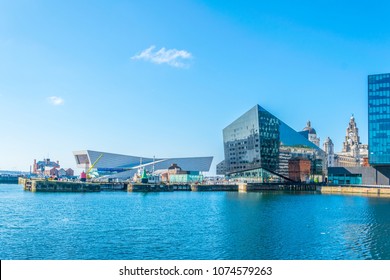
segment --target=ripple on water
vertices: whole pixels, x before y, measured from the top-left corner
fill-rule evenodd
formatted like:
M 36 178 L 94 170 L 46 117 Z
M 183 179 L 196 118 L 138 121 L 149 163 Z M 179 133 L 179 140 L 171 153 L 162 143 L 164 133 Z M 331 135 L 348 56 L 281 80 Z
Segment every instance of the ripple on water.
M 151 194 L 143 194 L 116 192 L 105 192 L 94 194 L 45 194 L 24 192 L 20 189 L 2 186 L 0 193 L 0 242 L 2 246 L 0 259 L 390 259 L 390 242 L 388 238 L 390 231 L 390 203 L 375 198 L 348 196 L 329 196 L 313 194 L 263 193 L 200 193 L 182 192 Z

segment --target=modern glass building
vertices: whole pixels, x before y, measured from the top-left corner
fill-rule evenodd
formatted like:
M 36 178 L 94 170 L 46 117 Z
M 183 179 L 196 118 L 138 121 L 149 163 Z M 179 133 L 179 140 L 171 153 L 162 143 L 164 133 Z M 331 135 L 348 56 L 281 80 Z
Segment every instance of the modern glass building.
M 228 126 L 223 130 L 224 150 L 225 160 L 219 164 L 217 170 L 232 179 L 243 179 L 248 181 L 267 182 L 304 181 L 322 181 L 326 171 L 324 164 L 325 160 L 325 154 L 321 149 L 266 110 L 257 104 L 256 106 L 251 109 Z M 304 165 L 301 163 L 306 160 Z M 297 174 L 302 170 L 301 174 Z
M 369 149 L 369 161 L 370 165 L 375 166 L 390 165 L 390 74 L 377 74 L 368 76 L 368 135 L 369 139 L 368 143 Z

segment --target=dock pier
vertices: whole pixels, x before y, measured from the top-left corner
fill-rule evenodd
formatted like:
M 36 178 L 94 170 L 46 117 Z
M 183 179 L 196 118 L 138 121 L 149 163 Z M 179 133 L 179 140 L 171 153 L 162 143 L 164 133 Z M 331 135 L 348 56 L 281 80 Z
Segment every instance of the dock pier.
M 336 186 L 320 184 L 310 184 L 292 183 L 288 184 L 272 183 L 248 183 L 226 184 L 162 184 L 119 182 L 82 182 L 60 181 L 40 179 L 31 179 L 19 177 L 19 184 L 23 185 L 24 190 L 34 192 L 89 192 L 112 191 L 143 192 L 166 192 L 181 191 L 204 192 L 214 192 L 218 191 L 225 192 L 244 192 L 279 191 L 301 192 L 303 191 L 327 194 L 337 194 L 335 193 L 346 194 L 366 195 L 375 196 L 390 196 L 390 186 L 349 186 L 351 185 Z
M 297 183 L 293 184 L 291 183 L 287 184 L 273 183 L 239 183 L 238 186 L 238 191 L 241 192 L 267 191 L 318 191 L 317 187 L 319 186 L 316 184 L 305 184 Z
M 101 185 L 93 183 L 85 182 L 74 182 L 43 180 L 34 180 L 22 178 L 19 178 L 19 184 L 22 184 L 24 189 L 25 190 L 33 192 L 97 192 L 101 191 Z
M 191 191 L 198 192 L 220 191 L 233 191 L 237 192 L 238 190 L 238 185 L 226 184 L 210 184 L 212 185 L 206 184 L 192 184 L 191 187 Z
M 373 186 L 369 185 L 353 186 L 349 185 L 337 186 L 327 185 L 329 186 L 322 186 L 317 189 L 322 193 L 327 194 L 354 194 L 358 195 L 379 196 L 390 196 L 390 186 Z
M 130 192 L 169 192 L 173 191 L 173 187 L 169 185 L 157 184 L 146 184 L 136 183 L 132 184 L 131 183 L 127 184 L 127 191 Z
M 7 175 L 0 175 L 0 183 L 3 184 L 18 184 L 18 180 L 19 176 Z

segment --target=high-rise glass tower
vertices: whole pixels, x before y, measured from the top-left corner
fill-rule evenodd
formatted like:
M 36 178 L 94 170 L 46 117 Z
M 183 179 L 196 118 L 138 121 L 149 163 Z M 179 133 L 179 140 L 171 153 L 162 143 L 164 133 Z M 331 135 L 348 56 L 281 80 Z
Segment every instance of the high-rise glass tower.
M 370 165 L 377 166 L 390 165 L 390 74 L 384 74 L 368 75 L 368 133 L 369 161 Z

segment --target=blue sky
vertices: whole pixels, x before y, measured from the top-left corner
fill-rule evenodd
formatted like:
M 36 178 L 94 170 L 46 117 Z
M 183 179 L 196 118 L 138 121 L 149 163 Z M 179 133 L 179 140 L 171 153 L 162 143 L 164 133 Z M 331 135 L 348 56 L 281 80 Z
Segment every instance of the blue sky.
M 50 158 L 61 162 L 64 167 L 76 168 L 72 151 L 87 149 L 151 157 L 214 156 L 211 173 L 215 172 L 215 165 L 223 159 L 222 129 L 257 103 L 297 130 L 301 130 L 310 119 L 322 141 L 329 136 L 334 140 L 336 151 L 340 151 L 350 116 L 354 114 L 360 131 L 362 143 L 367 143 L 367 74 L 390 72 L 390 20 L 388 15 L 390 1 L 197 1 L 193 0 L 137 1 L 1 1 L 0 5 L 0 124 L 1 128 L 0 169 L 17 170 L 28 170 L 34 159 Z

